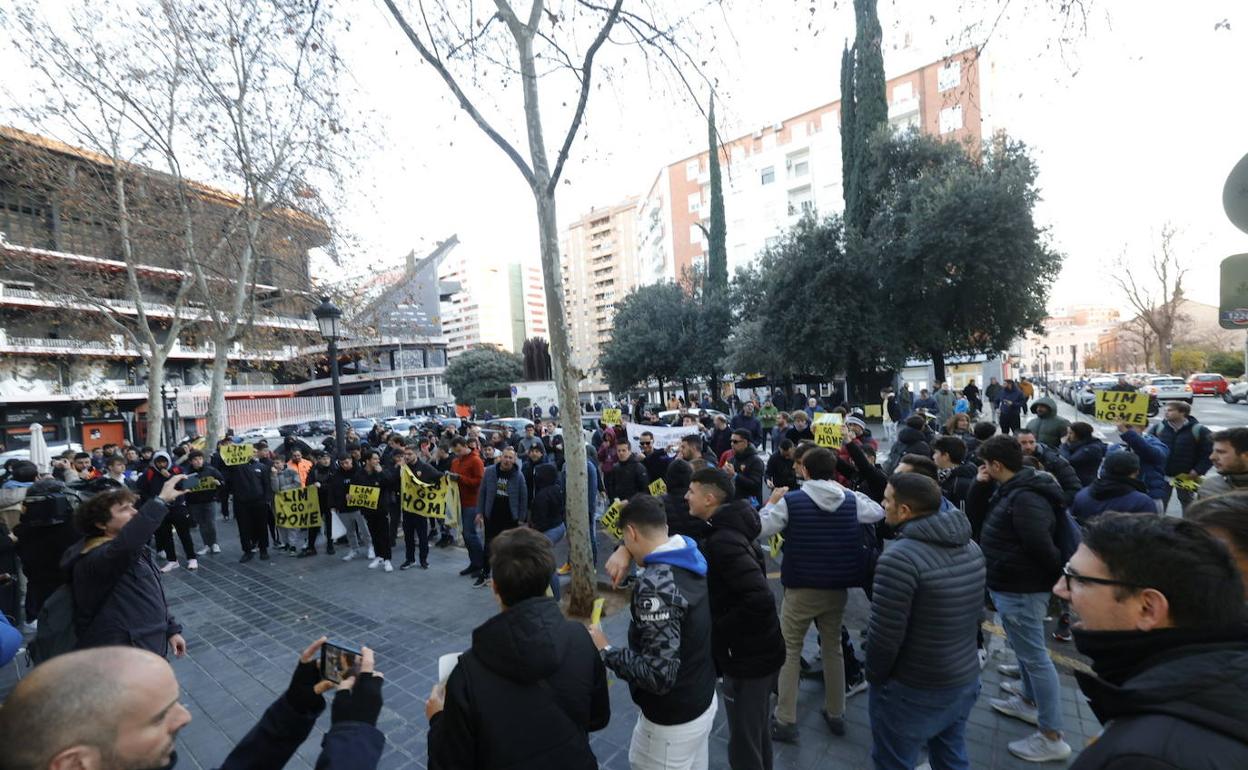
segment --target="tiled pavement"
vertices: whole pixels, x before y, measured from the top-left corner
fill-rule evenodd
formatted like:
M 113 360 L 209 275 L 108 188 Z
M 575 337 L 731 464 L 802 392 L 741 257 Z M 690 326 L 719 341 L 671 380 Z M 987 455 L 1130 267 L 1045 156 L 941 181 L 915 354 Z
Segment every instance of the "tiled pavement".
M 287 684 L 299 650 L 322 633 L 344 642 L 366 644 L 376 650 L 379 670 L 386 674 L 385 705 L 379 725 L 388 739 L 382 768 L 422 768 L 426 766 L 424 700 L 435 680 L 438 655 L 466 648 L 473 628 L 497 610 L 489 590 L 472 590 L 469 580 L 455 574 L 467 561 L 462 549 L 432 550 L 431 568 L 386 574 L 358 559 L 348 563 L 325 555 L 299 560 L 276 554 L 270 562 L 237 563 L 237 537 L 232 521 L 220 526 L 224 554 L 204 558 L 197 573 L 180 568 L 164 578 L 173 612 L 184 625 L 190 651 L 185 659 L 172 661 L 194 720 L 180 735 L 180 767 L 214 768 Z M 775 768 L 870 768 L 867 694 L 851 698 L 847 710 L 848 736 L 831 737 L 819 717 L 823 684 L 803 679 L 799 701 L 800 745 L 776 744 Z M 996 654 L 984 672 L 983 691 L 966 731 L 973 768 L 1030 767 L 1009 754 L 1006 743 L 1026 735 L 1034 728 L 993 713 L 986 700 L 999 694 L 995 664 L 1006 660 L 995 637 Z M 623 682 L 611 682 L 612 719 L 608 727 L 592 736 L 592 744 L 603 768 L 627 768 L 627 747 L 636 712 Z M 1067 740 L 1078 749 L 1099 728 L 1067 672 L 1062 677 Z M 711 767 L 725 769 L 727 732 L 721 707 L 711 742 Z M 856 643 L 867 616 L 867 603 L 860 591 L 853 591 L 846 618 Z M 290 767 L 313 767 L 319 746 L 318 737 L 305 743 Z M 628 616 L 622 612 L 603 621 L 610 639 L 624 639 Z M 0 677 L 0 696 L 12 688 L 13 666 Z M 312 735 L 320 735 L 328 726 L 328 712 Z M 815 651 L 813 632 L 808 639 L 808 653 Z

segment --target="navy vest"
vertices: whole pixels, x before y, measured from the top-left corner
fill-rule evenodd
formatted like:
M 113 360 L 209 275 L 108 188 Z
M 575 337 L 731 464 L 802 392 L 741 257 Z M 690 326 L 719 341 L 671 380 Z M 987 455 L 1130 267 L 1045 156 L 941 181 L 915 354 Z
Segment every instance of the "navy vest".
M 806 492 L 799 490 L 785 494 L 784 499 L 788 513 L 788 523 L 784 535 L 781 581 L 786 588 L 838 589 L 863 586 L 865 580 L 869 550 L 864 547 L 862 528 L 857 519 L 857 501 L 852 492 L 846 491 L 845 499 L 835 511 L 826 511 L 818 507 Z

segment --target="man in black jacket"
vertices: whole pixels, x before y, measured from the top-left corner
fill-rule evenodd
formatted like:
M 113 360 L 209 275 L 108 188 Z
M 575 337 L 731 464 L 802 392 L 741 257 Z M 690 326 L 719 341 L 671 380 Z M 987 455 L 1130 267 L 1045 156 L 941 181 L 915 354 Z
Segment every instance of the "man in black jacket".
M 1023 452 L 1017 438 L 1001 434 L 985 441 L 978 449 L 981 468 L 967 496 L 966 511 L 973 526 L 982 521 L 980 544 L 986 560 L 988 588 L 1009 642 L 1017 655 L 1022 682 L 1003 687 L 1011 697 L 990 701 L 996 711 L 1038 726 L 1039 730 L 1027 738 L 1007 744 L 1012 753 L 1031 762 L 1052 761 L 1068 758 L 1072 748 L 1061 738 L 1062 718 L 1060 681 L 1047 649 L 1044 625 L 1053 583 L 1061 571 L 1061 556 L 1054 539 L 1059 515 L 1064 515 L 1065 502 L 1062 489 L 1052 477 L 1023 466 Z
M 580 624 L 564 618 L 555 600 L 545 595 L 555 564 L 551 543 L 536 530 L 521 528 L 500 533 L 492 542 L 490 567 L 493 578 L 492 589 L 502 611 L 472 631 L 472 646 L 461 655 L 447 682 L 436 684 L 425 707 L 429 719 L 428 762 L 430 770 L 470 770 L 507 767 L 517 770 L 588 770 L 598 766 L 587 735 L 608 725 L 610 707 L 605 666 Z
M 1248 688 L 1248 628 L 1245 624 L 1244 590 L 1236 564 L 1223 545 L 1196 524 L 1164 516 L 1106 513 L 1088 525 L 1084 538 L 1054 586 L 1054 592 L 1070 603 L 1081 619 L 1072 630 L 1078 650 L 1091 659 L 1093 674 L 1078 672 L 1074 675 L 1105 731 L 1077 759 L 1071 770 L 1175 770 L 1190 768 L 1226 770 L 1248 767 L 1248 704 L 1243 695 Z
M 1212 467 L 1211 457 L 1213 446 L 1211 431 L 1190 414 L 1191 406 L 1185 402 L 1172 401 L 1167 403 L 1164 412 L 1164 419 L 1150 426 L 1148 432 L 1160 439 L 1170 449 L 1164 471 L 1170 483 L 1166 489 L 1163 505 L 1167 506 L 1176 487 L 1175 482 L 1194 482 L 1202 478 Z M 1181 509 L 1185 512 L 1195 497 L 1195 492 L 1180 485 L 1177 489 Z
M 644 494 L 628 500 L 619 517 L 625 553 L 642 571 L 633 592 L 627 646 L 616 650 L 596 624 L 588 630 L 607 667 L 629 684 L 630 694 L 640 710 L 629 748 L 629 764 L 635 770 L 663 770 L 674 767 L 704 770 L 708 767 L 708 740 L 717 709 L 715 694 L 715 669 L 711 653 L 711 618 L 706 580 L 706 561 L 691 538 L 668 534 L 666 512 L 655 497 Z M 624 571 L 614 555 L 606 567 L 617 585 Z
M 198 481 L 186 496 L 186 503 L 189 514 L 196 523 L 204 546 L 195 553 L 199 555 L 214 554 L 220 553 L 215 523 L 220 507 L 220 489 L 224 483 L 224 476 L 218 469 L 207 463 L 203 451 L 193 450 L 187 454 L 187 474 L 196 474 Z
M 606 486 L 608 497 L 612 500 L 628 500 L 636 494 L 648 494 L 650 479 L 645 466 L 638 455 L 632 452 L 628 439 L 622 436 L 618 441 L 615 448 L 618 460 L 615 465 L 606 475 Z
M 874 767 L 880 770 L 910 770 L 918 764 L 920 751 L 926 744 L 931 764 L 942 768 L 970 767 L 965 744 L 965 725 L 980 691 L 976 637 L 983 600 L 985 569 L 982 552 L 971 539 L 971 525 L 959 509 L 942 509 L 941 490 L 931 478 L 916 473 L 894 473 L 884 495 L 885 520 L 897 531 L 897 542 L 879 556 L 874 578 L 866 655 Z
M 734 497 L 732 480 L 721 470 L 707 468 L 694 473 L 687 496 L 691 514 L 710 523 L 710 533 L 701 547 L 707 561 L 707 583 L 712 621 L 712 649 L 716 666 L 723 679 L 724 702 L 729 724 L 728 759 L 733 770 L 769 770 L 773 767 L 769 723 L 770 696 L 776 684 L 777 674 L 785 659 L 785 648 L 773 594 L 766 580 L 763 554 L 756 541 L 762 530 L 757 512 L 745 501 Z
M 177 763 L 176 734 L 191 721 L 191 714 L 181 702 L 178 682 L 171 667 L 160 657 L 132 647 L 115 646 L 67 653 L 38 666 L 15 687 L 0 712 L 0 770 L 58 770 L 62 768 L 171 768 Z M 321 677 L 317 660 L 323 637 L 304 650 L 287 691 L 267 708 L 257 724 L 241 739 L 220 766 L 221 770 L 278 770 L 285 766 L 312 730 L 325 705 L 322 694 L 335 686 Z M 380 674 L 373 675 L 373 652 L 364 647 L 359 675 L 345 681 L 336 694 L 331 711 L 331 726 L 324 738 L 316 767 L 338 770 L 370 770 L 376 767 L 384 746 L 384 735 L 375 727 L 382 705 Z
M 668 465 L 671 460 L 664 447 L 654 447 L 655 438 L 652 432 L 646 431 L 639 436 L 638 442 L 641 450 L 643 464 L 651 481 L 664 478 Z
M 769 457 L 766 464 L 764 474 L 765 479 L 772 488 L 787 487 L 791 489 L 798 487 L 794 465 L 794 444 L 787 439 L 783 439 Z
M 965 462 L 968 451 L 966 444 L 962 439 L 954 436 L 939 436 L 933 442 L 933 459 L 937 468 L 937 479 L 943 496 L 956 506 L 963 507 L 967 495 L 978 471 L 975 465 Z
M 764 501 L 763 488 L 765 465 L 751 441 L 749 433 L 743 430 L 733 430 L 731 444 L 733 454 L 725 465 L 724 469 L 732 479 L 735 499 L 746 501 L 753 499 L 758 506 Z
M 267 525 L 270 504 L 273 496 L 270 468 L 254 455 L 251 460 L 244 464 L 228 466 L 227 482 L 233 499 L 233 506 L 243 552 L 240 562 L 246 562 L 254 558 L 254 552 L 258 549 L 261 560 L 269 560 L 268 547 L 269 543 Z
M 1039 442 L 1033 432 L 1024 429 L 1016 432 L 1018 442 L 1025 457 L 1029 456 L 1034 458 L 1039 462 L 1043 469 L 1056 479 L 1062 490 L 1065 503 L 1068 507 L 1083 486 L 1073 466 L 1055 449 Z

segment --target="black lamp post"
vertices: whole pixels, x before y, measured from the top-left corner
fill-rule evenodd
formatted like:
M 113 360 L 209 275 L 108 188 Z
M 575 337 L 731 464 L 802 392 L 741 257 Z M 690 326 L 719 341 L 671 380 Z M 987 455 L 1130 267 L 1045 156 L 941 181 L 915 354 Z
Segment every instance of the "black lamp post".
M 175 418 L 177 413 L 176 408 L 176 403 L 179 393 L 179 388 L 166 382 L 161 385 L 163 439 L 165 443 L 165 447 L 171 451 L 177 440 L 177 430 Z M 171 408 L 171 401 L 174 402 Z M 171 409 L 174 415 L 171 416 Z
M 344 419 L 342 411 L 337 342 L 340 337 L 339 323 L 342 315 L 341 311 L 329 301 L 329 297 L 322 297 L 321 304 L 312 311 L 317 320 L 323 338 L 327 341 L 332 383 L 332 394 L 335 424 L 335 445 L 336 453 L 339 458 L 345 455 L 345 432 L 343 428 Z
M 1049 362 L 1050 348 L 1047 344 L 1042 347 L 1043 359 L 1043 374 L 1045 389 L 1048 390 L 1049 384 Z

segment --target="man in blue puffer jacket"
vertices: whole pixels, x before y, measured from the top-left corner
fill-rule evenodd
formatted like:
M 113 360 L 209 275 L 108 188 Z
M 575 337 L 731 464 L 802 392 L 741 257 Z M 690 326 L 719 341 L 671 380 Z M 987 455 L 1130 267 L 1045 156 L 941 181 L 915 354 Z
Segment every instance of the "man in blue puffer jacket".
M 1110 446 L 1107 451 L 1106 458 L 1116 452 L 1130 451 L 1140 459 L 1140 480 L 1144 483 L 1146 493 L 1156 502 L 1158 513 L 1163 512 L 1169 486 L 1165 473 L 1165 468 L 1169 454 L 1169 448 L 1159 438 L 1146 432 L 1147 426 L 1134 426 L 1119 422 L 1117 427 L 1123 444 Z
M 1138 513 L 1156 513 L 1156 504 L 1145 491 L 1146 487 L 1139 479 L 1141 465 L 1138 456 L 1129 451 L 1116 451 L 1104 460 L 1099 477 L 1079 492 L 1070 508 L 1070 513 L 1082 526 L 1106 511 Z

